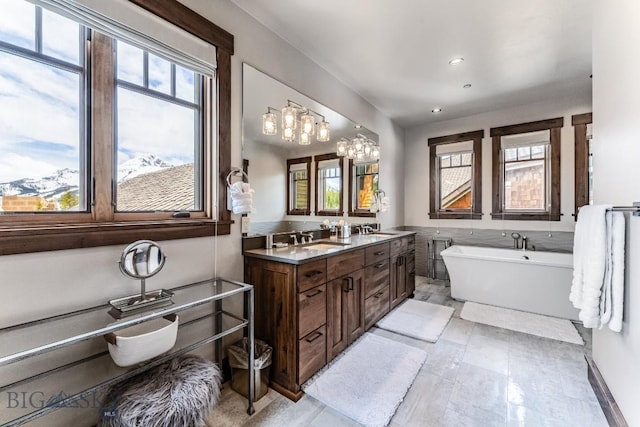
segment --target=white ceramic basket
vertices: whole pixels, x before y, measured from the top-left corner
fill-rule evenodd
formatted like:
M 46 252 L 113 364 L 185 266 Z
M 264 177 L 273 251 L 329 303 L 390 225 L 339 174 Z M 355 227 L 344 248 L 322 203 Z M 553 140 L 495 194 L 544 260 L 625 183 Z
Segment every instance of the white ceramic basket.
M 175 345 L 179 320 L 176 314 L 165 317 L 156 319 L 136 325 L 103 336 L 108 343 L 109 352 L 115 364 L 121 367 L 128 367 L 145 361 L 151 359 L 168 351 Z

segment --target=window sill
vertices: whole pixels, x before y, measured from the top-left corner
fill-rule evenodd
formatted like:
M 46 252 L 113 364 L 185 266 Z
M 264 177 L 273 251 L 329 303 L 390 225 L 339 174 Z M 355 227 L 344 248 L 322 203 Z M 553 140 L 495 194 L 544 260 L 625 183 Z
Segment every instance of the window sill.
M 293 210 L 287 212 L 287 215 L 295 215 L 304 216 L 308 216 L 310 215 L 310 211 L 304 210 Z
M 348 215 L 352 217 L 376 217 L 376 213 L 375 213 L 368 211 L 356 211 L 354 212 L 349 212 L 349 214 Z
M 342 216 L 344 213 L 341 211 L 318 211 L 316 214 L 316 216 Z
M 157 241 L 231 234 L 230 227 L 232 221 L 217 221 L 200 219 L 198 220 L 139 221 L 111 223 L 102 223 L 37 226 L 0 227 L 0 255 L 16 254 L 57 250 L 85 248 L 129 243 L 141 239 L 148 239 Z
M 511 220 L 534 221 L 560 221 L 561 214 L 555 213 L 556 214 L 542 213 L 510 213 L 494 212 L 490 214 L 492 215 L 492 220 Z
M 430 219 L 450 219 L 471 220 L 469 219 L 477 220 L 481 220 L 483 214 L 479 212 L 470 213 L 468 212 L 461 212 L 443 211 L 438 212 L 430 212 L 429 215 Z

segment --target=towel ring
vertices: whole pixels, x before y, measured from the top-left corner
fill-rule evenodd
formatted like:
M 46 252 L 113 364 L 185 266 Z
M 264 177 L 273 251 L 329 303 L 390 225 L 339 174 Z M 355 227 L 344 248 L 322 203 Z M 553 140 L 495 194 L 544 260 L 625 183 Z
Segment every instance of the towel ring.
M 249 178 L 248 176 L 242 169 L 238 168 L 232 168 L 230 172 L 227 174 L 226 178 L 226 182 L 228 187 L 231 187 L 231 183 L 230 180 L 232 176 L 242 175 L 246 179 L 247 183 L 249 182 Z

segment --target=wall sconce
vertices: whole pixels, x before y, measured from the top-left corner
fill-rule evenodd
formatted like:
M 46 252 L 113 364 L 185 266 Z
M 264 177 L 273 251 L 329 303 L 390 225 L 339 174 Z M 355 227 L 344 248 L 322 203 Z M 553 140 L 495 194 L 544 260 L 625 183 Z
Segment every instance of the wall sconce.
M 299 130 L 299 145 L 309 145 L 311 142 L 311 138 L 315 133 L 317 142 L 328 142 L 330 139 L 330 133 L 329 122 L 326 121 L 324 116 L 314 111 L 292 101 L 288 99 L 288 105 L 279 110 L 269 106 L 267 112 L 262 117 L 262 133 L 265 135 L 276 135 L 278 130 L 277 127 L 277 118 L 275 112 L 281 112 L 282 139 L 288 142 L 292 142 L 295 140 L 296 130 Z M 314 115 L 319 117 L 322 120 L 317 124 Z

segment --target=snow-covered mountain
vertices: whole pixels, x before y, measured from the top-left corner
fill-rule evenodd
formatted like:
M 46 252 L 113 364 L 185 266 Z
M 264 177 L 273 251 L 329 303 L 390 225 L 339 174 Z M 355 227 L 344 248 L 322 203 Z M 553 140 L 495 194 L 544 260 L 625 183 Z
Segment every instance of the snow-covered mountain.
M 4 183 L 0 183 L 0 197 L 7 195 L 35 196 L 39 195 L 47 199 L 57 199 L 63 194 L 69 191 L 78 195 L 80 180 L 79 171 L 66 168 L 58 171 L 53 175 L 37 179 L 29 178 L 20 179 Z M 173 166 L 152 154 L 147 154 L 127 160 L 118 166 L 118 182 L 120 183 L 130 178 Z
M 124 162 L 118 166 L 118 184 L 131 178 L 148 173 L 157 171 L 161 169 L 173 166 L 152 154 L 146 154 L 141 156 L 135 157 Z

